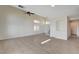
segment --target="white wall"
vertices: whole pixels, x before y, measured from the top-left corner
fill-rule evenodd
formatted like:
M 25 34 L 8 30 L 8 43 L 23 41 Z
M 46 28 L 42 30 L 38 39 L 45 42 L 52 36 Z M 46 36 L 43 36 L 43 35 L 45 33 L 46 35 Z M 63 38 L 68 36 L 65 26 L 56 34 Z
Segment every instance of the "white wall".
M 62 16 L 64 17 L 59 17 L 52 19 L 50 26 L 50 36 L 52 37 L 59 38 L 65 40 L 67 40 L 67 17 Z
M 23 11 L 21 11 L 18 9 L 8 6 L 0 6 L 0 40 L 3 39 L 11 38 L 25 36 L 36 34 L 43 33 L 45 29 L 44 28 L 43 22 L 45 19 L 46 18 L 36 15 L 31 16 L 25 15 Z M 34 25 L 35 25 L 33 21 L 35 20 L 39 20 L 41 22 L 37 25 L 39 26 L 39 30 L 38 31 L 34 31 Z
M 67 16 L 67 38 L 70 38 L 71 36 L 71 28 L 70 21 L 70 17 Z

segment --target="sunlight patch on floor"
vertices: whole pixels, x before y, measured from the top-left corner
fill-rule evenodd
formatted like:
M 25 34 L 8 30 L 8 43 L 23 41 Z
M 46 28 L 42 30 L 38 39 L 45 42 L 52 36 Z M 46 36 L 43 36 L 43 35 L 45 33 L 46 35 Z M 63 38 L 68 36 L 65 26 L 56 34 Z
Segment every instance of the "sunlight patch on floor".
M 40 43 L 43 44 L 44 44 L 50 41 L 52 39 L 48 39 L 42 42 Z

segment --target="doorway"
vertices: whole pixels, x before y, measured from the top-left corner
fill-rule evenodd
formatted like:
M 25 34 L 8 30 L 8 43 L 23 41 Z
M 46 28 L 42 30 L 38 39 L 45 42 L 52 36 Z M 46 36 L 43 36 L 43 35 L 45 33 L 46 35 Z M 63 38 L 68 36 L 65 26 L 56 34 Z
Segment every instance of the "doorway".
M 79 20 L 71 20 L 70 23 L 70 25 L 71 37 L 78 37 L 79 33 Z

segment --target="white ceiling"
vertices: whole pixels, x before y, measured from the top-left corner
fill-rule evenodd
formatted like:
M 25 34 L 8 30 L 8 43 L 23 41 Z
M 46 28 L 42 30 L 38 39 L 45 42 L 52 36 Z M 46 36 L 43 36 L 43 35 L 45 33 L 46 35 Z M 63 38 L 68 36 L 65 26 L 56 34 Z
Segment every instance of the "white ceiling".
M 78 20 L 79 16 L 79 5 L 57 5 L 53 7 L 49 5 L 22 5 L 24 6 L 24 10 L 33 12 L 39 15 L 50 18 L 62 16 L 68 16 L 72 18 L 77 18 Z M 15 7 L 17 7 L 16 5 Z

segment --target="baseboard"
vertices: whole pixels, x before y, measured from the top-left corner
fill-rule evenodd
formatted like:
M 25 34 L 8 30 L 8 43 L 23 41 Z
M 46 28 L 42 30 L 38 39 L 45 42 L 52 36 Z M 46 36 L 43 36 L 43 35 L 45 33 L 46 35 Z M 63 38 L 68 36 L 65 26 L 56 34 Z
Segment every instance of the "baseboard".
M 0 36 L 0 40 L 2 40 L 14 38 L 21 37 L 30 36 L 40 34 L 42 33 L 29 33 L 31 34 L 26 35 L 28 34 L 22 34 L 10 35 L 6 35 Z

